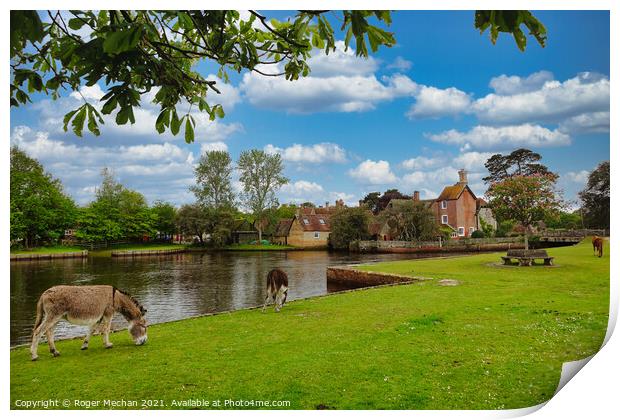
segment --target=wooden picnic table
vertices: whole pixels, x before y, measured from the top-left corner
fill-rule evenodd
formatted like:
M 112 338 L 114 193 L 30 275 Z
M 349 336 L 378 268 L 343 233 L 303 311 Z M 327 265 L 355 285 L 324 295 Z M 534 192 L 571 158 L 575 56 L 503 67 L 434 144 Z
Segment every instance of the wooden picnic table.
M 511 265 L 513 259 L 516 259 L 519 266 L 530 266 L 534 263 L 536 259 L 542 259 L 545 265 L 549 266 L 553 265 L 554 257 L 550 257 L 545 250 L 509 250 L 506 256 L 501 257 L 505 265 Z

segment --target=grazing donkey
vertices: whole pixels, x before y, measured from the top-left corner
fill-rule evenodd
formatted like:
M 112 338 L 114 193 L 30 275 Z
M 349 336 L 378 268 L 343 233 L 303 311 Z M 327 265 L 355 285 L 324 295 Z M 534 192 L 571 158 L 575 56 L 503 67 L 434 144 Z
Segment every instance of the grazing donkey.
M 279 312 L 287 299 L 288 287 L 288 278 L 286 273 L 280 269 L 272 269 L 267 276 L 267 285 L 266 296 L 262 311 L 264 312 L 267 305 L 273 301 L 275 304 L 275 311 Z
M 603 238 L 596 236 L 594 236 L 592 240 L 593 250 L 595 255 L 598 255 L 598 257 L 602 257 L 603 253 L 603 246 L 604 242 Z
M 59 285 L 47 289 L 38 300 L 36 316 L 31 345 L 31 356 L 33 361 L 38 359 L 37 349 L 40 338 L 45 333 L 47 337 L 50 351 L 55 357 L 60 355 L 54 344 L 54 329 L 59 320 L 64 319 L 73 324 L 86 325 L 90 328 L 83 342 L 81 349 L 86 350 L 93 333 L 98 326 L 102 328 L 104 347 L 109 348 L 113 347 L 109 337 L 112 318 L 117 311 L 129 322 L 128 329 L 136 345 L 143 345 L 147 340 L 147 325 L 144 316 L 146 310 L 129 294 L 109 285 L 79 286 Z

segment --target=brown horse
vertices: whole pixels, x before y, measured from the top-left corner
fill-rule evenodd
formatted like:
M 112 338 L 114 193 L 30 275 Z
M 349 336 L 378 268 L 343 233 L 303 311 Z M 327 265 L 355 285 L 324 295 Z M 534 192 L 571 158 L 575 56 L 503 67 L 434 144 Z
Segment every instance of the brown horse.
M 602 257 L 603 253 L 603 246 L 604 242 L 603 238 L 596 236 L 594 236 L 592 240 L 593 250 L 595 255 L 598 255 L 598 257 Z
M 47 289 L 38 300 L 35 325 L 33 332 L 31 348 L 31 357 L 33 361 L 38 359 L 37 349 L 41 335 L 46 334 L 50 351 L 54 357 L 61 355 L 55 347 L 54 338 L 54 329 L 59 320 L 64 319 L 73 324 L 90 326 L 81 348 L 87 350 L 90 338 L 97 327 L 102 326 L 103 340 L 105 348 L 111 348 L 112 344 L 109 340 L 109 334 L 113 315 L 118 311 L 129 323 L 129 331 L 136 345 L 144 344 L 147 339 L 147 326 L 144 317 L 146 310 L 129 294 L 109 285 L 79 286 L 59 285 Z
M 287 299 L 288 287 L 288 278 L 286 273 L 280 269 L 272 269 L 267 276 L 267 285 L 266 296 L 262 311 L 264 312 L 267 305 L 273 301 L 275 304 L 275 311 L 279 312 Z

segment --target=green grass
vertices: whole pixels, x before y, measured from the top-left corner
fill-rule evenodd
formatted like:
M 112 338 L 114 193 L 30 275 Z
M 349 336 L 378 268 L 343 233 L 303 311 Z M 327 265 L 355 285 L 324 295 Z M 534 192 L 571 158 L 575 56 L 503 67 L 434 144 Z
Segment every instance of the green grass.
M 111 256 L 112 251 L 127 251 L 150 250 L 167 250 L 186 249 L 187 246 L 180 244 L 176 244 L 147 243 L 143 244 L 134 244 L 116 245 L 106 249 L 97 250 L 89 251 L 89 254 L 95 256 L 100 257 Z
M 11 254 L 48 254 L 55 253 L 74 252 L 78 252 L 84 249 L 79 247 L 65 246 L 51 246 L 49 247 L 40 247 L 29 249 L 25 249 L 11 250 Z
M 78 339 L 56 342 L 62 357 L 52 358 L 43 344 L 37 362 L 31 362 L 26 347 L 10 351 L 11 405 L 17 400 L 69 399 L 98 400 L 123 398 L 127 400 L 160 399 L 170 406 L 171 401 L 192 398 L 212 400 L 289 400 L 292 408 L 313 409 L 320 405 L 340 409 L 482 409 L 515 408 L 535 405 L 551 398 L 559 380 L 562 362 L 584 358 L 598 351 L 606 331 L 609 300 L 609 247 L 604 258 L 595 258 L 589 244 L 548 250 L 556 259 L 557 267 L 498 267 L 500 253 L 457 258 L 380 263 L 363 269 L 428 276 L 434 279 L 413 284 L 371 289 L 291 302 L 280 313 L 246 310 L 149 327 L 149 342 L 140 348 L 133 345 L 126 330 L 113 335 L 114 349 L 104 350 L 99 337 L 92 338 L 89 351 L 80 351 Z M 459 286 L 438 286 L 438 279 L 459 279 Z

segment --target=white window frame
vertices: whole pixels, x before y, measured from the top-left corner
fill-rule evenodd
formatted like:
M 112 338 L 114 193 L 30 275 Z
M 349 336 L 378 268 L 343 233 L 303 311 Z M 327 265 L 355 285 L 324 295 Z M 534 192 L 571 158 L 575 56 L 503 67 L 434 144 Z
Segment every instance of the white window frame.
M 462 237 L 465 236 L 465 228 L 463 227 L 458 227 L 458 236 Z
M 319 222 L 321 225 L 325 225 L 325 220 L 323 218 L 319 218 Z
M 447 202 L 446 200 L 442 200 L 441 203 L 441 209 L 447 209 L 448 205 L 447 206 Z
M 471 235 L 475 230 L 475 228 L 473 227 L 469 227 L 469 234 Z
M 320 232 L 316 232 L 315 230 L 314 235 L 314 239 L 320 239 Z
M 456 238 L 458 236 L 457 232 L 451 232 L 451 236 L 452 238 Z
M 309 219 L 305 218 L 303 218 L 303 222 L 305 225 L 309 225 L 310 224 Z
M 446 224 L 447 226 L 448 222 L 448 215 L 444 214 L 445 215 L 441 215 L 441 218 L 442 224 Z

